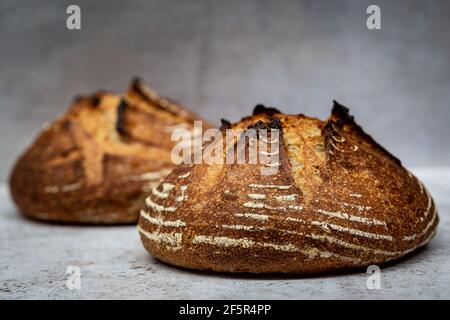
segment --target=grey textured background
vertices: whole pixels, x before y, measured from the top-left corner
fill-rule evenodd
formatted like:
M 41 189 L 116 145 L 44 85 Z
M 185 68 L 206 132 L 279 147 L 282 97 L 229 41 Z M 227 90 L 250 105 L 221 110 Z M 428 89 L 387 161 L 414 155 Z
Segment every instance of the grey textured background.
M 450 1 L 201 1 L 74 1 L 0 0 L 0 181 L 6 180 L 13 160 L 31 140 L 42 124 L 67 107 L 75 94 L 91 92 L 103 88 L 120 92 L 125 90 L 132 75 L 140 75 L 161 94 L 173 97 L 217 124 L 221 117 L 237 120 L 250 112 L 255 104 L 262 103 L 276 106 L 287 112 L 307 114 L 324 118 L 328 114 L 333 98 L 349 107 L 366 130 L 409 166 L 442 166 L 450 164 L 447 139 L 450 132 Z M 80 5 L 82 10 L 82 31 L 70 31 L 65 28 L 66 6 L 73 3 Z M 365 27 L 366 9 L 369 4 L 380 4 L 382 12 L 382 30 L 372 32 Z

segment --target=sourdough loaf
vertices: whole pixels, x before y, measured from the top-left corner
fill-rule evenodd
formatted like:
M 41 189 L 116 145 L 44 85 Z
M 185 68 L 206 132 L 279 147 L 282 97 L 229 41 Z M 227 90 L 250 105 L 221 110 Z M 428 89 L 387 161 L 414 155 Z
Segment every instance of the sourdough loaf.
M 265 164 L 215 164 L 181 165 L 168 175 L 146 200 L 147 208 L 141 211 L 138 227 L 144 247 L 154 256 L 167 263 L 186 268 L 226 272 L 271 273 L 312 273 L 333 271 L 384 263 L 401 257 L 426 244 L 435 235 L 438 219 L 435 203 L 422 183 L 402 166 L 401 162 L 374 141 L 354 120 L 345 107 L 335 103 L 330 117 L 325 121 L 301 115 L 285 115 L 275 109 L 258 106 L 253 115 L 233 124 L 223 122 L 227 126 L 234 129 L 271 127 L 280 129 L 279 171 L 272 175 L 262 175 L 260 168 Z
M 180 127 L 191 129 L 197 116 L 169 100 L 158 96 L 154 91 L 146 87 L 140 79 L 135 79 L 124 96 L 103 92 L 84 97 L 77 97 L 68 111 L 43 129 L 34 142 L 18 160 L 11 174 L 10 183 L 12 197 L 22 212 L 31 217 L 39 219 L 60 222 L 112 224 L 136 222 L 145 193 L 172 169 L 173 165 L 170 154 L 173 144 L 171 140 L 171 130 Z

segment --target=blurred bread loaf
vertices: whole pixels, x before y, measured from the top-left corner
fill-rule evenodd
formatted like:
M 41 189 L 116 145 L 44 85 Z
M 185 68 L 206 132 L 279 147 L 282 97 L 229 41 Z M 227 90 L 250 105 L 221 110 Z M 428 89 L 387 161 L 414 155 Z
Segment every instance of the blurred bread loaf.
M 28 216 L 38 219 L 59 222 L 111 224 L 136 222 L 143 197 L 155 183 L 170 172 L 173 167 L 170 154 L 173 143 L 170 138 L 172 129 L 180 126 L 191 130 L 197 116 L 165 98 L 161 98 L 152 90 L 146 87 L 140 79 L 134 79 L 126 96 L 122 96 L 102 91 L 89 96 L 76 98 L 72 106 L 60 117 L 45 127 L 32 144 L 17 161 L 10 178 L 10 185 L 12 197 L 22 212 Z

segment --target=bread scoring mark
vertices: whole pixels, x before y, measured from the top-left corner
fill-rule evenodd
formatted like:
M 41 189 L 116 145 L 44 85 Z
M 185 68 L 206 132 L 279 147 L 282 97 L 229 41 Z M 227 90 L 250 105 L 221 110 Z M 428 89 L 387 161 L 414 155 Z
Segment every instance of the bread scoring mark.
M 139 226 L 137 226 L 137 228 L 141 235 L 145 236 L 148 240 L 153 241 L 159 243 L 163 243 L 167 244 L 167 248 L 176 251 L 181 249 L 182 247 L 182 235 L 183 234 L 174 232 L 170 233 L 164 233 L 156 231 L 151 233 L 146 231 Z
M 78 183 L 70 184 L 62 186 L 47 186 L 44 188 L 44 192 L 47 193 L 60 193 L 71 192 L 79 189 L 82 187 L 82 183 L 80 182 Z
M 290 194 L 292 195 L 287 195 L 275 196 L 275 199 L 281 202 L 284 201 L 294 201 L 298 195 L 296 194 Z
M 376 249 L 364 246 L 358 245 L 353 244 L 331 236 L 320 234 L 322 235 L 312 233 L 310 234 L 302 233 L 294 231 L 288 230 L 284 230 L 280 229 L 280 231 L 290 234 L 294 234 L 304 236 L 312 239 L 337 245 L 350 249 L 355 250 L 360 250 L 374 253 L 380 255 L 396 256 L 402 252 L 394 251 L 388 251 Z M 289 217 L 285 220 L 294 221 L 304 223 L 306 223 L 306 221 Z
M 285 211 L 286 209 L 286 207 L 275 207 L 259 202 L 247 202 L 243 204 L 244 207 L 258 209 L 263 209 L 276 210 L 280 210 Z
M 317 209 L 313 211 L 326 215 L 337 218 L 353 221 L 369 225 L 379 225 L 386 226 L 386 222 L 375 219 L 371 219 L 363 217 L 352 215 L 344 212 L 336 211 L 337 212 L 328 211 L 321 209 Z
M 221 236 L 213 236 L 197 235 L 193 238 L 192 243 L 201 244 L 209 244 L 219 246 L 229 247 L 230 246 L 240 246 L 244 248 L 248 248 L 252 247 L 255 243 L 254 241 L 247 238 L 241 238 L 237 239 Z
M 163 183 L 162 186 L 162 192 L 156 189 L 158 188 L 154 187 L 156 188 L 152 188 L 152 194 L 157 197 L 163 199 L 164 199 L 168 198 L 171 190 L 175 187 L 173 184 L 167 183 Z
M 349 233 L 356 236 L 359 236 L 371 239 L 382 240 L 393 241 L 393 237 L 389 235 L 379 234 L 362 231 L 358 229 L 356 229 L 345 227 L 338 225 L 326 222 L 320 221 L 312 221 L 311 224 L 317 226 L 322 227 L 326 227 L 330 229 L 336 230 L 336 231 Z
M 264 221 L 266 221 L 270 218 L 268 217 L 270 216 L 261 214 L 247 213 L 236 213 L 235 216 L 239 217 L 243 217 L 255 220 Z
M 422 183 L 420 182 L 419 181 L 420 193 L 423 194 L 424 192 L 424 187 Z
M 225 225 L 220 225 L 221 228 L 237 230 L 254 231 L 259 231 L 267 229 L 264 227 L 258 227 L 250 225 L 231 225 L 223 224 Z
M 178 227 L 185 227 L 186 223 L 179 219 L 174 221 L 164 220 L 160 218 L 156 218 L 149 215 L 146 211 L 142 210 L 140 212 L 141 217 L 143 218 L 150 223 L 159 226 Z
M 402 239 L 402 240 L 407 241 L 411 241 L 421 237 L 426 234 L 430 227 L 434 224 L 437 215 L 435 210 L 432 218 L 422 232 L 409 236 L 404 236 Z
M 146 203 L 148 207 L 149 207 L 157 212 L 175 212 L 177 208 L 175 207 L 166 207 L 156 203 L 152 201 L 151 197 L 147 197 L 145 200 Z
M 186 189 L 187 191 L 188 187 L 189 186 L 184 185 L 180 186 L 181 195 L 175 198 L 177 199 L 174 199 L 178 202 L 183 202 L 181 201 L 187 200 Z
M 287 208 L 293 210 L 299 211 L 303 210 L 303 207 L 298 205 L 288 205 Z
M 341 232 L 349 233 L 353 235 L 373 239 L 381 239 L 391 241 L 394 239 L 388 235 L 378 234 L 362 231 L 358 229 L 349 228 L 334 224 L 326 222 L 320 221 L 313 221 L 309 222 L 302 219 L 292 217 L 288 216 L 285 220 L 289 222 L 296 222 L 301 223 L 307 225 L 311 224 L 312 225 L 318 227 L 326 232 L 331 232 L 331 229 Z M 267 220 L 273 218 L 279 219 L 279 217 L 275 217 L 264 215 L 262 220 Z M 244 216 L 245 217 L 250 217 L 243 214 L 234 214 L 240 217 Z
M 189 172 L 186 173 L 178 176 L 179 179 L 184 179 L 189 177 L 191 173 Z
M 360 198 L 363 196 L 361 194 L 355 193 L 350 193 L 348 194 L 352 197 Z
M 296 246 L 292 244 L 282 244 L 267 242 L 257 242 L 247 238 L 233 238 L 222 236 L 216 236 L 196 235 L 192 241 L 192 243 L 199 244 L 207 244 L 216 246 L 229 247 L 237 247 L 248 248 L 257 247 L 270 248 L 278 251 L 289 252 L 299 252 L 305 255 L 308 259 L 327 258 L 335 257 L 347 261 L 356 261 L 357 259 L 337 254 L 332 252 L 319 250 L 313 247 L 305 249 L 301 249 Z
M 243 204 L 244 207 L 256 209 L 263 209 L 281 211 L 287 211 L 288 209 L 293 210 L 299 211 L 303 210 L 303 207 L 302 206 L 294 205 L 289 205 L 285 207 L 281 206 L 273 207 L 275 206 L 268 205 L 264 203 L 260 202 L 247 202 Z
M 346 207 L 349 207 L 354 208 L 360 211 L 367 211 L 373 208 L 369 206 L 366 206 L 353 204 L 342 202 L 341 204 Z
M 278 162 L 274 163 L 264 164 L 264 166 L 269 167 L 275 167 L 281 165 L 279 164 L 281 163 Z
M 247 194 L 248 197 L 252 199 L 258 200 L 265 199 L 266 197 L 266 195 L 264 194 Z
M 261 203 L 247 202 L 243 204 L 244 207 L 253 208 L 259 208 L 257 209 L 262 208 L 260 209 L 264 208 L 267 208 L 265 204 L 263 203 Z
M 329 144 L 337 151 L 339 152 L 343 152 L 343 150 L 336 146 L 332 140 L 329 140 Z M 332 137 L 334 138 L 333 135 Z
M 304 220 L 296 218 L 291 217 L 287 217 L 286 220 L 287 221 L 294 222 L 298 222 L 306 224 L 308 223 Z
M 292 187 L 292 185 L 271 185 L 253 184 L 249 184 L 249 187 L 254 188 L 260 188 L 262 189 L 267 188 L 272 189 L 270 188 L 284 190 L 288 189 Z
M 145 192 L 146 193 L 151 192 L 153 188 L 157 188 L 161 181 L 161 179 L 157 180 L 156 180 L 148 182 L 146 184 L 142 186 L 141 191 Z
M 335 135 L 331 135 L 331 138 L 338 143 L 342 143 L 346 141 L 346 139 L 342 136 L 340 136 L 339 140 L 338 137 L 337 139 Z M 332 125 L 335 130 L 337 131 L 335 127 L 334 122 Z

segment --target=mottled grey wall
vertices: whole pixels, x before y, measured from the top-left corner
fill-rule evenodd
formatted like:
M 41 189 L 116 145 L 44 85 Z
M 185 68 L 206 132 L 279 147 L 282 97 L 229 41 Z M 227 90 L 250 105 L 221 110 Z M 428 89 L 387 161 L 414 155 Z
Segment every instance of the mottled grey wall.
M 42 124 L 67 107 L 73 96 L 103 88 L 119 91 L 125 90 L 131 77 L 138 74 L 161 93 L 175 98 L 216 123 L 222 117 L 234 120 L 248 114 L 257 102 L 273 105 L 287 112 L 327 117 L 333 98 L 348 106 L 365 129 L 409 166 L 449 165 L 450 109 L 450 1 L 184 1 L 74 1 L 0 0 L 0 155 L 0 181 L 5 180 L 13 159 L 30 141 Z M 82 31 L 68 31 L 65 26 L 65 8 L 72 3 L 80 5 L 82 10 Z M 382 31 L 369 31 L 365 25 L 368 4 L 380 4 L 382 11 Z

